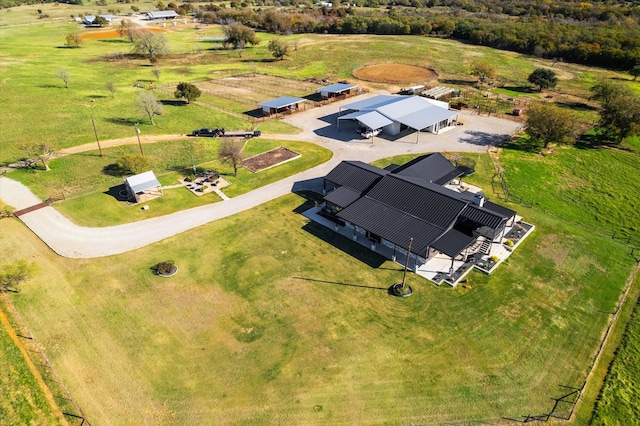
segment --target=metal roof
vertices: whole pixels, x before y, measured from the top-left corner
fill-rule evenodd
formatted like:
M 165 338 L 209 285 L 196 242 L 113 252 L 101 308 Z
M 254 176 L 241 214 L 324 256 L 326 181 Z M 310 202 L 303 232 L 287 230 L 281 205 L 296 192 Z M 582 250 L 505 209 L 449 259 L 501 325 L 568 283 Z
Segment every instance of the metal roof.
M 287 96 L 282 97 L 263 102 L 258 104 L 259 106 L 271 108 L 275 108 L 277 109 L 300 103 L 305 102 L 304 98 L 291 97 Z
M 469 205 L 462 213 L 460 216 L 470 220 L 483 226 L 487 226 L 493 229 L 497 228 L 500 224 L 505 218 L 495 213 L 491 212 L 487 210 L 474 205 Z
M 503 206 L 494 203 L 487 200 L 486 199 L 483 207 L 485 208 L 483 209 L 489 210 L 502 216 L 505 218 L 510 218 L 516 215 L 516 212 Z
M 380 95 L 347 105 L 341 109 L 350 109 L 358 111 L 375 111 L 383 115 L 389 119 L 400 123 L 417 130 L 421 130 L 436 124 L 441 121 L 455 117 L 459 113 L 448 110 L 448 104 L 443 102 L 416 96 Z
M 316 92 L 340 93 L 344 91 L 350 90 L 358 87 L 358 85 L 356 84 L 338 83 L 326 86 L 316 89 Z
M 148 12 L 147 15 L 150 19 L 157 19 L 164 18 L 175 17 L 179 16 L 177 12 L 174 10 L 169 10 L 165 11 Z
M 383 127 L 388 125 L 393 124 L 393 121 L 387 118 L 383 115 L 375 111 L 360 111 L 352 113 L 339 117 L 339 120 L 355 119 L 366 126 L 374 130 L 379 129 Z
M 469 246 L 476 238 L 473 236 L 467 235 L 455 229 L 451 229 L 446 232 L 431 245 L 432 248 L 452 258 L 456 256 Z
M 432 97 L 437 99 L 438 98 L 454 92 L 454 89 L 452 88 L 441 86 L 437 86 L 435 87 L 430 89 L 423 92 L 422 94 L 423 96 Z
M 455 167 L 440 153 L 431 154 L 420 156 L 394 169 L 392 173 L 396 175 L 419 178 L 427 182 L 433 182 L 442 186 L 462 174 L 459 170 Z
M 330 193 L 324 197 L 324 200 L 331 203 L 343 208 L 351 204 L 361 197 L 361 193 L 345 186 L 341 186 Z
M 152 171 L 149 171 L 123 179 L 125 183 L 134 193 L 139 193 L 152 188 L 160 187 L 162 186 Z
M 358 192 L 362 193 L 369 189 L 374 184 L 383 176 L 389 172 L 369 165 L 359 161 L 344 161 L 339 164 L 330 172 L 325 176 L 325 180 L 329 181 L 338 185 L 348 187 Z
M 442 230 L 411 215 L 380 203 L 368 197 L 363 197 L 358 200 L 348 207 L 339 212 L 337 216 L 345 220 L 379 236 L 388 241 L 406 249 L 411 238 L 413 238 L 412 251 L 424 255 L 427 248 L 435 239 L 441 235 Z
M 448 228 L 454 223 L 458 216 L 466 206 L 467 202 L 453 197 L 454 191 L 449 196 L 433 190 L 428 184 L 423 186 L 404 180 L 392 175 L 386 175 L 366 195 L 366 196 L 386 205 L 393 207 L 442 229 Z

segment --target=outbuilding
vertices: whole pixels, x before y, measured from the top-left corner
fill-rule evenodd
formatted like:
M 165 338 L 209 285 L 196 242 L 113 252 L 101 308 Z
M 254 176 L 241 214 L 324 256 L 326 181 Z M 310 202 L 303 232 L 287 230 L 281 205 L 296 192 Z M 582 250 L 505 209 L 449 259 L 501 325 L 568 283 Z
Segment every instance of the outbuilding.
M 323 99 L 327 99 L 335 97 L 341 97 L 345 98 L 356 94 L 358 90 L 358 84 L 340 83 L 330 85 L 326 86 L 316 89 L 316 93 L 320 93 Z
M 163 195 L 162 185 L 158 180 L 152 170 L 123 179 L 127 194 L 127 199 L 132 202 L 138 203 L 152 198 L 158 197 Z
M 165 20 L 174 19 L 178 17 L 178 13 L 174 10 L 165 10 L 167 11 L 162 11 L 150 12 L 146 13 L 149 20 Z
M 418 132 L 424 131 L 436 134 L 456 122 L 458 118 L 458 112 L 449 110 L 448 103 L 417 96 L 380 95 L 344 106 L 339 109 L 338 130 L 341 120 L 355 120 L 366 126 L 375 130 L 379 128 L 385 133 L 391 135 L 396 135 L 407 129 L 412 129 Z M 354 112 L 342 115 L 342 110 Z M 381 126 L 376 128 L 372 127 L 372 123 L 376 126 Z
M 279 114 L 290 114 L 304 108 L 306 99 L 302 98 L 284 96 L 282 97 L 259 103 L 258 106 L 262 107 L 263 115 L 268 116 L 275 114 L 276 116 Z

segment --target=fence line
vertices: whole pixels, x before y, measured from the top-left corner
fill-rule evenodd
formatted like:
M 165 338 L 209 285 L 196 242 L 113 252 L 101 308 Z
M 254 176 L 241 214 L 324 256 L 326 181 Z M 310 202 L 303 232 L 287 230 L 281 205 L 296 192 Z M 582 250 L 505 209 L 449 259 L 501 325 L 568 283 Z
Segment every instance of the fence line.
M 44 363 L 43 366 L 53 379 L 54 383 L 59 386 L 64 395 L 56 397 L 54 392 L 54 398 L 62 398 L 70 402 L 76 413 L 68 413 L 59 406 L 64 415 L 82 420 L 80 426 L 86 425 L 90 426 L 90 424 L 80 407 L 73 398 L 69 390 L 64 384 L 52 365 L 48 358 L 44 353 L 40 345 L 27 327 L 24 321 L 15 308 L 7 296 L 3 293 L 5 304 L 11 311 L 10 321 L 14 322 L 13 329 L 19 329 L 21 333 L 16 333 L 18 336 L 28 340 L 33 348 L 33 352 L 37 354 Z M 54 390 L 50 388 L 52 392 Z

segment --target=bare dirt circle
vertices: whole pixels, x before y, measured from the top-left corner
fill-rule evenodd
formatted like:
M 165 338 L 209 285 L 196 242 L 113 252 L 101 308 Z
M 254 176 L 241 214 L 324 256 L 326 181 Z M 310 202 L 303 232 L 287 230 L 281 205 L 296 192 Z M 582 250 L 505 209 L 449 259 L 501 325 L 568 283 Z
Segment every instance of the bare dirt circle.
M 435 80 L 439 77 L 436 72 L 427 68 L 415 65 L 401 64 L 374 64 L 357 68 L 353 71 L 353 75 L 359 79 L 372 82 L 387 83 L 422 83 Z

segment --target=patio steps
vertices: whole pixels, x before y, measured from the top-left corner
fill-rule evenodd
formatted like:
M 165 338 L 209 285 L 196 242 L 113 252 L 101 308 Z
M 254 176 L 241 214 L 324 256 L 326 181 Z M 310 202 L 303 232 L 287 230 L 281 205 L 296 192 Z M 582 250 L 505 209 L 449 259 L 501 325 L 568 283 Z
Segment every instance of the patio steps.
M 484 239 L 480 247 L 479 252 L 485 254 L 489 254 L 491 246 L 491 241 L 487 239 Z

